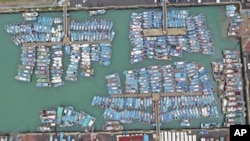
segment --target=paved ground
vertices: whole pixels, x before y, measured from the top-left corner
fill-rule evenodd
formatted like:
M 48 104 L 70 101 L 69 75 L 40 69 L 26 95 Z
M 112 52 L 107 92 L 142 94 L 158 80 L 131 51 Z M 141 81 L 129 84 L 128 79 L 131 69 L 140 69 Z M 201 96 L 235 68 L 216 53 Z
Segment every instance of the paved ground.
M 247 67 L 246 65 L 247 69 L 248 80 L 250 81 L 250 69 L 248 69 L 248 63 L 250 63 L 250 53 L 247 53 L 246 60 Z
M 26 7 L 35 6 L 33 7 L 39 6 L 43 6 L 56 4 L 56 1 L 54 0 L 11 0 L 13 1 L 3 2 L 5 3 L 0 2 L 0 8 L 11 7 L 18 7 L 16 6 L 22 7 Z
M 93 0 L 89 0 L 85 3 L 83 3 L 83 0 L 70 0 L 71 7 L 76 7 L 77 4 L 81 4 L 80 8 L 81 7 L 95 7 L 112 6 L 123 6 L 140 5 L 156 5 L 155 0 Z M 198 5 L 198 0 L 169 0 L 170 3 L 197 3 Z M 246 0 L 220 0 L 220 2 L 225 2 L 240 1 L 242 4 L 242 8 L 246 8 L 245 3 L 248 1 Z M 209 2 L 214 3 L 217 1 L 215 0 L 200 0 L 202 4 L 203 3 L 207 3 Z M 156 0 L 156 1 L 160 1 L 158 0 Z
M 112 6 L 121 6 L 138 5 L 155 5 L 154 0 L 89 0 L 85 3 L 83 3 L 83 0 L 70 0 L 70 5 L 71 7 L 75 7 L 77 3 L 78 4 L 82 4 L 82 7 L 95 7 Z
M 248 81 L 250 81 L 250 69 L 248 69 L 248 63 L 250 63 L 250 52 L 248 52 L 246 58 L 246 66 L 247 64 L 246 68 L 247 66 L 247 71 Z M 247 100 L 246 102 L 248 105 L 248 107 L 250 107 L 250 104 Z M 249 111 L 246 112 L 248 112 L 248 116 L 249 114 Z M 248 94 L 249 95 L 250 97 L 250 94 Z M 249 109 L 247 110 L 250 110 L 250 109 Z M 249 120 L 248 122 L 250 122 Z M 250 117 L 248 117 L 248 118 L 249 118 Z M 248 120 L 248 119 L 247 118 L 247 120 Z

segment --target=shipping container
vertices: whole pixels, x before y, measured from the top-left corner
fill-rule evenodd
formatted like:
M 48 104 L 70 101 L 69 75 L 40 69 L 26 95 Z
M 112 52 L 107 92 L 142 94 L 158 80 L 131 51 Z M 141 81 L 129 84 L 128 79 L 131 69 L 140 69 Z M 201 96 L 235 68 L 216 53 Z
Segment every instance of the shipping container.
M 216 0 L 216 3 L 220 3 L 220 0 Z
M 144 141 L 149 141 L 149 135 L 145 134 L 144 133 L 143 140 Z
M 165 137 L 165 132 L 163 130 L 160 141 L 165 141 L 166 140 Z
M 164 132 L 164 140 L 168 140 L 168 136 L 167 132 Z
M 193 135 L 193 141 L 196 141 L 197 140 L 196 135 Z
M 191 141 L 192 141 L 192 135 L 188 135 L 188 140 Z
M 172 141 L 171 134 L 171 132 L 168 132 L 168 140 L 171 141 Z
M 50 141 L 53 141 L 53 135 L 50 135 Z
M 178 132 L 176 132 L 176 141 L 180 141 L 180 133 Z
M 198 1 L 198 3 L 201 3 L 203 1 L 199 0 Z
M 225 141 L 225 138 L 224 137 L 220 137 L 220 141 Z
M 188 141 L 188 134 L 187 136 L 186 131 L 184 135 L 185 141 Z
M 214 138 L 210 138 L 210 141 L 214 141 Z
M 184 141 L 184 133 L 182 132 L 180 132 L 180 141 Z
M 176 137 L 176 133 L 174 132 L 172 132 L 172 141 L 175 141 Z

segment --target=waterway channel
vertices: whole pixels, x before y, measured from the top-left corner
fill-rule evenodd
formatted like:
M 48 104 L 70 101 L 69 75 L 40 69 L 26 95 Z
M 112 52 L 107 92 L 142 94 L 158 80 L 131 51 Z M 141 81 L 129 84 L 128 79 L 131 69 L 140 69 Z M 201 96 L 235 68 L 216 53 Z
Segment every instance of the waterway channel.
M 36 131 L 36 127 L 40 125 L 39 114 L 39 110 L 43 108 L 55 108 L 59 105 L 72 105 L 78 110 L 83 110 L 97 118 L 95 125 L 95 130 L 102 130 L 102 126 L 104 122 L 102 117 L 103 109 L 91 106 L 91 101 L 94 95 L 98 95 L 107 96 L 105 77 L 105 75 L 117 72 L 120 73 L 121 81 L 124 85 L 124 77 L 121 72 L 124 70 L 133 69 L 159 64 L 161 65 L 168 64 L 181 60 L 194 61 L 205 66 L 206 70 L 210 73 L 211 80 L 213 81 L 214 88 L 216 88 L 216 83 L 212 78 L 211 60 L 222 60 L 221 50 L 226 49 L 239 49 L 239 42 L 238 40 L 226 37 L 227 30 L 226 27 L 226 19 L 223 7 L 219 7 L 213 6 L 214 7 L 181 8 L 189 10 L 191 14 L 196 15 L 200 13 L 204 14 L 207 20 L 207 24 L 212 34 L 215 45 L 215 56 L 209 56 L 199 53 L 190 54 L 185 51 L 182 58 L 172 57 L 172 61 L 167 61 L 145 60 L 141 63 L 130 65 L 130 43 L 128 37 L 128 31 L 130 16 L 132 12 L 139 12 L 147 10 L 161 10 L 159 9 L 143 9 L 121 10 L 108 10 L 105 16 L 89 17 L 88 12 L 84 11 L 70 12 L 71 19 L 80 19 L 78 20 L 97 18 L 108 18 L 114 20 L 114 29 L 116 33 L 112 48 L 112 59 L 111 66 L 107 67 L 100 66 L 99 63 L 94 63 L 95 75 L 93 79 L 79 78 L 77 83 L 70 82 L 66 81 L 65 86 L 58 88 L 37 88 L 34 81 L 30 83 L 25 83 L 17 81 L 13 78 L 16 74 L 17 65 L 20 63 L 20 55 L 21 51 L 20 47 L 15 46 L 11 40 L 11 36 L 4 31 L 4 24 L 18 23 L 23 21 L 21 14 L 0 14 L 0 62 L 1 66 L 0 73 L 0 132 L 5 132 Z M 129 125 L 125 125 L 125 130 L 134 129 L 153 129 L 154 127 L 149 125 L 136 122 Z M 220 117 L 215 119 L 208 118 L 204 119 L 196 119 L 192 121 L 192 127 L 198 127 L 201 121 L 209 121 L 213 120 L 222 122 L 224 117 L 220 113 Z M 163 125 L 161 129 L 174 128 L 179 128 L 179 122 L 175 121 Z M 59 11 L 54 13 L 39 13 L 43 16 L 63 16 Z M 66 69 L 69 57 L 65 57 L 64 60 Z M 67 130 L 76 130 L 80 131 L 81 127 L 75 127 Z M 218 109 L 220 109 L 220 104 L 218 104 Z

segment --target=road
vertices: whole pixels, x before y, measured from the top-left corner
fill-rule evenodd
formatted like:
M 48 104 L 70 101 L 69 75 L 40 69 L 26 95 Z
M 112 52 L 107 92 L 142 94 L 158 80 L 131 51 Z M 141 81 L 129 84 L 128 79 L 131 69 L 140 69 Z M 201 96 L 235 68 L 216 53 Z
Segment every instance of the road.
M 83 3 L 83 0 L 70 0 L 70 5 L 71 7 L 75 7 L 78 4 L 82 4 L 82 7 L 95 7 L 112 6 L 123 6 L 140 5 L 157 5 L 154 2 L 154 0 L 89 0 L 85 3 Z

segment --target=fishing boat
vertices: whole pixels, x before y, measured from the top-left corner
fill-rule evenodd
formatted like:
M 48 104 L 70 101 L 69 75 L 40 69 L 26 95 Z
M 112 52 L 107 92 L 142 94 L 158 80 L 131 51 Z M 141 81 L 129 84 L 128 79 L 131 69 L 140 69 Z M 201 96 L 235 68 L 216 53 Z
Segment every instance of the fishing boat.
M 53 127 L 45 126 L 40 126 L 36 129 L 39 131 L 44 132 L 50 132 L 54 130 L 54 128 Z
M 232 118 L 241 117 L 245 117 L 246 116 L 245 112 L 239 111 L 241 112 L 235 112 L 229 113 L 225 115 L 227 119 L 228 118 Z
M 37 20 L 37 17 L 33 16 L 34 17 L 31 16 L 29 17 L 24 17 L 24 20 L 27 21 L 33 21 Z
M 107 12 L 106 11 L 105 9 L 103 9 L 99 10 L 89 11 L 89 16 L 92 16 L 103 15 Z
M 51 110 L 43 109 L 41 110 L 40 111 L 40 115 L 45 115 L 46 116 L 51 115 L 55 115 L 56 113 L 56 111 L 55 110 Z
M 30 82 L 32 80 L 28 77 L 20 76 L 15 76 L 15 79 L 21 81 Z
M 118 121 L 105 121 L 105 124 L 108 125 L 118 124 L 119 126 L 120 122 Z
M 34 17 L 38 16 L 38 12 L 25 12 L 27 13 L 22 13 L 22 15 L 24 18 L 29 17 Z
M 91 117 L 91 118 L 88 123 L 86 130 L 90 130 L 93 126 L 93 124 L 94 124 L 96 119 L 94 118 L 96 117 Z
M 104 125 L 103 128 L 104 131 L 119 131 L 123 130 L 123 126 L 119 124 L 107 124 L 109 125 Z

